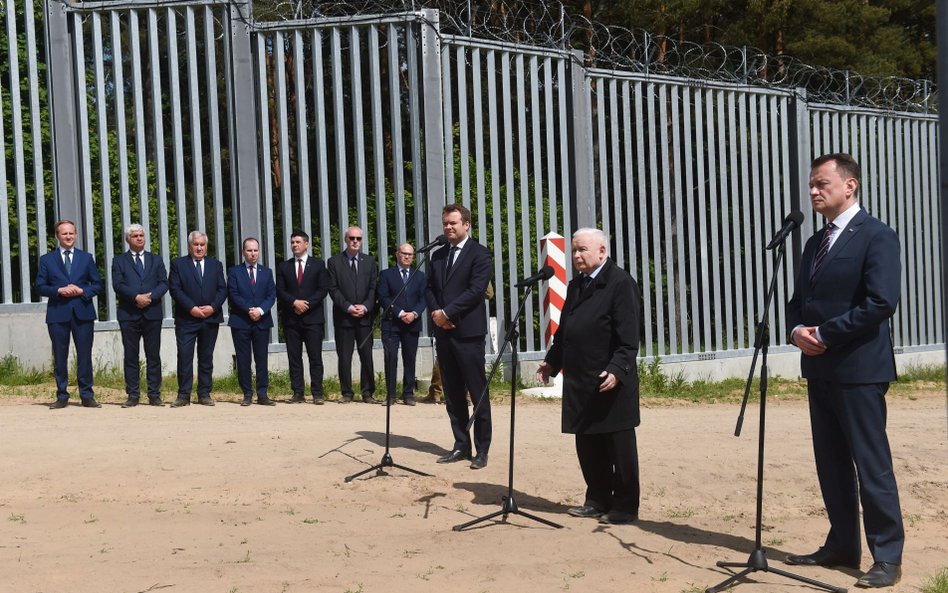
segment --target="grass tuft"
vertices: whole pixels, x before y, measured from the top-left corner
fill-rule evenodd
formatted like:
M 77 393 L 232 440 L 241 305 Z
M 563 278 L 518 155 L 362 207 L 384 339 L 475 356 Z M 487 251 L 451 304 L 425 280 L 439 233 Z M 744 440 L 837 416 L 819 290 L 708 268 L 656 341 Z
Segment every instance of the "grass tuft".
M 919 589 L 922 593 L 948 593 L 948 567 L 943 567 L 939 572 L 929 577 L 922 585 Z

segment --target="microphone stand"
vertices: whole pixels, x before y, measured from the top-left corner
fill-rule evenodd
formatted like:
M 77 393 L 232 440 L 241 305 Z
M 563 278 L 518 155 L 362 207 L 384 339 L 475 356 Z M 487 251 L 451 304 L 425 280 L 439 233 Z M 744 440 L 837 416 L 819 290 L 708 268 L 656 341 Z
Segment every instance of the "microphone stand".
M 354 474 L 345 477 L 345 483 L 375 470 L 377 476 L 389 475 L 384 468 L 397 468 L 421 476 L 431 477 L 432 475 L 394 462 L 390 452 L 391 418 L 391 409 L 394 403 L 388 399 L 387 392 L 385 406 L 386 410 L 385 431 L 385 449 L 380 462 Z M 431 250 L 425 252 L 422 262 L 410 272 L 408 280 L 393 297 L 391 302 L 378 318 L 379 326 L 382 319 L 391 315 L 396 301 L 405 291 L 408 285 L 422 267 L 428 267 Z M 373 330 L 364 340 L 372 339 L 376 327 L 373 323 Z M 364 345 L 364 341 L 359 344 L 360 348 Z
M 746 575 L 756 572 L 769 572 L 836 593 L 846 593 L 847 589 L 831 585 L 777 568 L 769 566 L 765 551 L 762 547 L 762 515 L 765 420 L 768 375 L 767 356 L 770 339 L 767 317 L 775 292 L 776 280 L 785 257 L 785 243 L 781 242 L 779 248 L 771 281 L 765 300 L 764 309 L 756 328 L 755 345 L 751 368 L 746 382 L 743 400 L 735 431 L 735 436 L 740 436 L 742 425 L 757 362 L 758 354 L 762 355 L 760 386 L 760 410 L 758 444 L 756 504 L 755 547 L 746 562 L 733 562 L 717 561 L 716 566 L 724 568 L 744 568 L 739 572 L 734 574 L 717 585 L 707 588 L 705 593 L 717 593 L 742 580 Z
M 479 406 L 488 395 L 489 385 L 500 365 L 502 356 L 507 346 L 511 346 L 511 408 L 508 475 L 508 486 L 507 495 L 503 497 L 503 501 L 500 510 L 453 527 L 453 531 L 460 531 L 479 523 L 490 520 L 502 514 L 504 523 L 510 513 L 522 516 L 555 528 L 560 528 L 564 526 L 521 510 L 518 506 L 513 493 L 515 438 L 515 423 L 516 397 L 518 378 L 518 344 L 519 338 L 518 323 L 534 285 L 530 284 L 526 288 L 520 300 L 518 310 L 509 324 L 508 330 L 500 349 L 492 365 L 485 388 L 472 413 L 467 428 L 470 432 Z

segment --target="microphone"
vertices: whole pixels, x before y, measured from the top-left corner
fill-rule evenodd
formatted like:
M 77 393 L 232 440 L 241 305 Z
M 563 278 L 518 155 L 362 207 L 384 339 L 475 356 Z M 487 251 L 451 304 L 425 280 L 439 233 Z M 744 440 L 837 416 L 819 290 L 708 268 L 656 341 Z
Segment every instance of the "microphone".
M 771 250 L 783 243 L 790 233 L 799 227 L 804 219 L 804 214 L 800 211 L 793 211 L 784 219 L 783 226 L 774 237 L 770 243 L 766 246 L 765 250 Z
M 447 244 L 448 242 L 447 238 L 443 235 L 440 235 L 432 241 L 426 245 L 418 249 L 416 253 L 425 253 L 443 246 Z
M 523 288 L 541 281 L 550 279 L 554 274 L 554 270 L 551 266 L 547 265 L 531 276 L 523 279 L 516 283 L 516 288 Z

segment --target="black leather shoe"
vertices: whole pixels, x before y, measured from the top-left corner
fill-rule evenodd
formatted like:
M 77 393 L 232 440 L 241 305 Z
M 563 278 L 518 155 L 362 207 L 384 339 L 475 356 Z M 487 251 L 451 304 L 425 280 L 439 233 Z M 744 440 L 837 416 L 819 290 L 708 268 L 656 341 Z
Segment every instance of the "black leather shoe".
M 164 407 L 164 403 L 159 396 L 154 398 L 149 398 L 149 406 Z
M 62 409 L 68 407 L 68 399 L 57 399 L 56 401 L 49 405 L 49 409 Z
M 790 555 L 786 558 L 785 563 L 790 565 L 811 566 L 834 567 L 859 568 L 859 559 L 848 558 L 822 547 L 815 552 L 807 555 Z
M 482 469 L 486 467 L 488 463 L 488 455 L 485 453 L 480 453 L 474 457 L 470 465 L 470 469 L 477 470 Z
M 629 524 L 634 522 L 638 519 L 637 515 L 629 512 L 617 510 L 611 510 L 599 519 L 601 523 L 616 524 Z
M 258 405 L 271 406 L 275 406 L 276 402 L 271 399 L 267 398 L 263 398 L 263 399 L 258 398 L 257 403 Z
M 598 518 L 602 516 L 604 512 L 591 506 L 583 505 L 584 506 L 572 507 L 567 510 L 568 515 L 581 518 Z
M 470 459 L 470 453 L 467 453 L 460 450 L 453 450 L 448 454 L 438 458 L 436 463 L 451 463 L 468 460 Z
M 200 405 L 209 406 L 214 406 L 215 404 L 214 400 L 209 396 L 204 396 L 206 397 L 199 397 L 198 402 Z
M 342 396 L 338 401 L 338 403 L 343 404 L 345 404 L 353 402 L 353 398 L 352 397 Z
M 190 405 L 190 401 L 191 400 L 187 399 L 177 398 L 171 405 L 172 408 L 177 408 L 181 407 L 188 406 Z
M 375 400 L 370 396 L 363 396 L 362 401 L 363 403 L 372 404 L 377 404 L 382 402 L 378 402 Z
M 396 403 L 395 402 L 394 398 L 385 398 L 387 399 L 383 400 L 382 405 L 387 406 L 392 406 Z
M 82 399 L 81 403 L 82 407 L 93 408 L 100 408 L 103 406 L 93 398 L 85 398 L 87 399 Z
M 246 407 L 251 405 L 252 403 L 252 398 L 248 397 L 244 397 L 240 404 L 242 407 Z
M 403 398 L 402 401 L 403 404 L 409 406 L 415 406 L 416 404 L 414 398 Z
M 305 398 L 306 397 L 301 394 L 294 394 L 291 399 L 287 400 L 287 403 L 305 403 Z
M 312 403 L 315 405 L 324 405 L 325 401 L 323 397 L 321 396 L 314 396 L 313 399 Z
M 129 408 L 137 406 L 139 403 L 139 399 L 128 398 L 121 406 L 123 408 Z
M 856 582 L 856 587 L 869 588 L 880 588 L 892 586 L 899 582 L 902 573 L 900 565 L 886 562 L 875 562 L 871 568 Z

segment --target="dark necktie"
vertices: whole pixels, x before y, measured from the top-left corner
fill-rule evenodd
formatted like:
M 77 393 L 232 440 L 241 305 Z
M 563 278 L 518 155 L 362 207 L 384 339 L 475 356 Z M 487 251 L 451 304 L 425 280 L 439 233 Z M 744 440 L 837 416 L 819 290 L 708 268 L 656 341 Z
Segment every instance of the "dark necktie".
M 297 259 L 297 279 L 298 285 L 301 285 L 303 277 L 303 268 L 302 259 Z
M 255 285 L 255 279 L 254 266 L 248 266 L 249 275 L 251 287 Z
M 71 266 L 72 262 L 71 257 L 71 250 L 67 250 L 64 252 L 65 258 L 65 268 L 68 276 L 71 272 Z
M 813 266 L 811 274 L 811 278 L 816 274 L 829 250 L 831 238 L 836 227 L 834 223 L 830 222 L 826 226 L 823 236 L 813 262 Z
M 353 276 L 357 276 L 358 273 L 357 258 L 354 257 L 350 259 L 350 267 L 353 274 Z
M 144 268 L 142 258 L 140 253 L 135 253 L 135 267 L 140 276 L 144 276 Z
M 195 268 L 197 276 L 200 282 L 203 283 L 203 270 L 201 265 L 201 261 L 196 261 L 195 264 Z
M 445 268 L 445 278 L 449 277 L 456 257 L 457 251 L 460 249 L 456 246 L 452 246 L 450 249 Z
M 582 282 L 582 286 L 581 290 L 584 291 L 592 284 L 593 278 L 593 277 L 588 275 L 584 275 Z
M 401 272 L 402 276 L 403 284 L 407 284 L 408 280 L 408 270 L 406 269 L 402 269 Z

